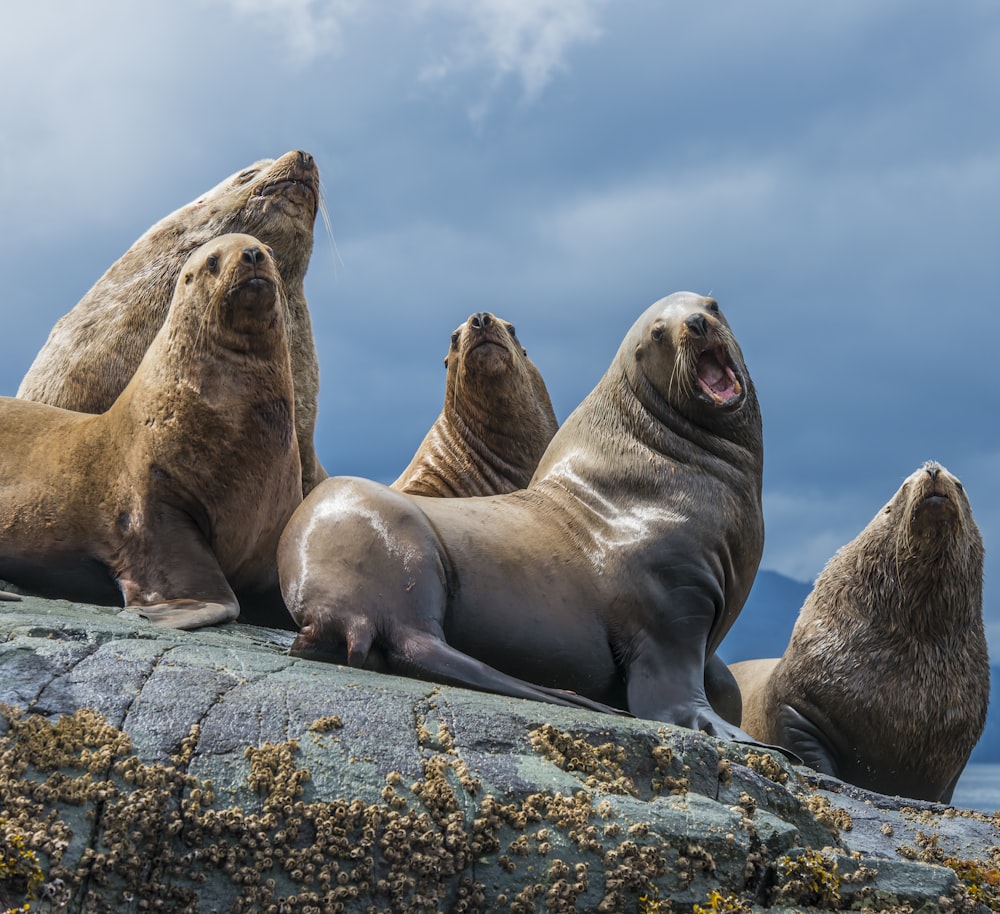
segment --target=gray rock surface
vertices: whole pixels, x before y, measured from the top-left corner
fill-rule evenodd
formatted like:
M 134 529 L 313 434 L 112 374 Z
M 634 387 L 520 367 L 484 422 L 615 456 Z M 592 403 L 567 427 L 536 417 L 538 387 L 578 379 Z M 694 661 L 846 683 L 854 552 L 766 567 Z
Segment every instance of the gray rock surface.
M 982 814 L 865 792 L 790 764 L 783 756 L 654 722 L 617 718 L 294 659 L 286 655 L 290 634 L 238 625 L 188 632 L 164 631 L 119 610 L 29 598 L 0 606 L 0 910 L 28 902 L 31 911 L 346 912 L 603 911 L 626 912 L 871 909 L 898 912 L 1000 910 L 1000 821 Z

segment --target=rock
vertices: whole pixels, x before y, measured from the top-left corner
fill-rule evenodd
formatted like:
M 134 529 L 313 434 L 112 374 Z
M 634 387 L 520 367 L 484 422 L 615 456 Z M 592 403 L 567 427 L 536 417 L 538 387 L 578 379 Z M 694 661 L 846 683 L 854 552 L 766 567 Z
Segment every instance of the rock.
M 792 765 L 781 754 L 654 722 L 612 717 L 289 658 L 290 634 L 240 625 L 183 632 L 158 628 L 119 610 L 29 598 L 0 608 L 0 910 L 30 902 L 32 911 L 299 912 L 618 912 L 816 910 L 955 911 L 1000 910 L 1000 833 L 996 817 L 869 793 Z

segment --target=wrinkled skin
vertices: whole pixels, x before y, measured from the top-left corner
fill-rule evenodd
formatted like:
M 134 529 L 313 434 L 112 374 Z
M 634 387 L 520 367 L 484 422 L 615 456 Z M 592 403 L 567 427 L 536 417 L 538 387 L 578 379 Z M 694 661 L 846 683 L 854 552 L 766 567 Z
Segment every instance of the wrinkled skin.
M 652 305 L 630 329 L 606 375 L 555 435 L 527 489 L 506 495 L 458 500 L 408 496 L 370 481 L 343 477 L 324 481 L 294 514 L 279 545 L 279 571 L 286 603 L 300 628 L 292 654 L 520 696 L 574 704 L 580 696 L 643 717 L 700 729 L 721 737 L 748 739 L 713 710 L 705 694 L 706 662 L 744 605 L 764 544 L 760 492 L 762 453 L 760 410 L 739 348 L 714 300 L 679 292 Z
M 982 616 L 983 545 L 961 482 L 940 465 L 931 461 L 908 477 L 893 498 L 855 539 L 840 549 L 829 561 L 804 604 L 783 657 L 743 662 L 731 665 L 744 697 L 743 726 L 753 737 L 788 748 L 813 768 L 873 791 L 947 803 L 984 726 L 989 694 L 989 663 Z
M 544 381 L 518 340 L 514 326 L 486 311 L 473 314 L 452 333 L 450 350 L 444 361 L 447 371 L 444 407 L 407 467 L 391 487 L 410 494 L 444 497 L 464 497 L 501 494 L 525 488 L 558 425 Z
M 278 618 L 285 615 L 277 585 L 276 550 L 279 534 L 303 495 L 294 422 L 294 394 L 280 281 L 273 257 L 259 240 L 247 235 L 224 235 L 201 246 L 184 265 L 167 318 L 125 389 L 105 413 L 90 415 L 14 398 L 0 398 L 0 578 L 47 597 L 126 606 L 158 624 L 190 629 L 235 619 L 241 610 L 238 599 L 270 606 Z
M 227 233 L 247 233 L 272 249 L 284 287 L 285 324 L 295 385 L 295 418 L 305 492 L 327 475 L 317 459 L 313 445 L 319 381 L 318 362 L 303 284 L 312 251 L 314 224 L 319 204 L 319 174 L 312 156 L 296 149 L 275 160 L 265 159 L 237 172 L 195 200 L 155 223 L 111 266 L 73 309 L 59 319 L 20 385 L 16 396 L 82 412 L 99 413 L 108 409 L 128 383 L 166 317 L 180 270 L 191 253 L 211 239 Z

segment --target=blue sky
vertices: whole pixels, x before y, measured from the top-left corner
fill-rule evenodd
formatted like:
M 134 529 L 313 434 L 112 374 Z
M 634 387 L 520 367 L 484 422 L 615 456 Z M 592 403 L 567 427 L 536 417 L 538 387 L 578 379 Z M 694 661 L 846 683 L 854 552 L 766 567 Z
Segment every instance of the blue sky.
M 997 381 L 1000 208 L 1000 6 L 994 0 L 793 2 L 602 0 L 332 0 L 176 0 L 139 6 L 121 0 L 95 0 L 83 7 L 18 4 L 6 13 L 1 43 L 0 268 L 6 281 L 0 393 L 11 395 L 52 326 L 149 224 L 258 158 L 306 148 L 319 163 L 333 236 L 320 224 L 306 285 L 322 367 L 318 451 L 328 471 L 392 480 L 405 465 L 441 407 L 448 335 L 472 311 L 490 310 L 512 322 L 545 378 L 560 420 L 590 391 L 635 317 L 657 298 L 681 288 L 717 296 L 740 340 L 761 399 L 765 432 L 765 567 L 810 581 L 837 547 L 853 537 L 920 462 L 936 458 L 963 479 L 987 545 L 986 616 L 996 656 L 1000 648 L 1000 386 Z

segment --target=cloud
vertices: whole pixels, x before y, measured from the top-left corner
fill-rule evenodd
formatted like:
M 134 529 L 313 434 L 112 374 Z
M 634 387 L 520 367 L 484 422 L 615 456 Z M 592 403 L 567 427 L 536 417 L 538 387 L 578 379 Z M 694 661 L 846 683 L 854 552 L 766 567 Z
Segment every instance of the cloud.
M 480 0 L 472 4 L 464 0 L 418 0 L 417 8 L 420 13 L 442 13 L 457 19 L 462 25 L 454 46 L 422 71 L 420 78 L 427 82 L 441 81 L 484 66 L 492 71 L 492 89 L 496 88 L 511 76 L 520 82 L 524 99 L 529 101 L 537 97 L 557 72 L 566 68 L 565 58 L 570 48 L 582 42 L 595 41 L 602 33 L 597 23 L 598 9 L 606 0 Z M 479 101 L 470 112 L 474 120 L 483 116 L 487 107 L 485 101 Z
M 357 0 L 221 0 L 239 16 L 255 20 L 261 29 L 280 33 L 299 64 L 307 63 L 320 56 L 338 53 L 342 45 L 344 23 L 359 13 L 361 3 Z

